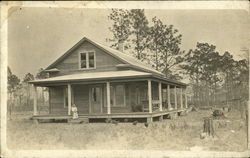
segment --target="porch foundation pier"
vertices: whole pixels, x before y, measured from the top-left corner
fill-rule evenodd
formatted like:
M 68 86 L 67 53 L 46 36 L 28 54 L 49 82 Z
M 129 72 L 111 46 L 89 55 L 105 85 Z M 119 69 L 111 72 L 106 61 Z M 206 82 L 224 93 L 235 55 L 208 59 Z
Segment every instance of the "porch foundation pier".
M 162 83 L 160 82 L 158 83 L 159 97 L 159 111 L 160 111 L 164 110 L 162 108 Z
M 188 108 L 187 101 L 187 89 L 185 87 L 185 108 Z
M 153 118 L 152 117 L 148 117 L 147 119 L 147 123 L 152 123 L 153 122 Z
M 106 82 L 106 86 L 107 96 L 107 114 L 111 114 L 111 110 L 110 101 L 110 82 Z
M 37 106 L 37 88 L 34 84 L 33 86 L 34 97 L 33 100 L 33 115 L 38 115 Z
M 177 111 L 177 87 L 175 85 L 174 91 L 175 103 L 175 108 Z
M 71 115 L 71 99 L 72 101 L 71 96 L 72 96 L 71 93 L 71 84 L 66 85 L 68 86 L 68 115 Z
M 180 99 L 181 105 L 181 109 L 183 109 L 183 95 L 182 91 L 183 91 L 181 86 L 180 91 Z
M 167 89 L 168 101 L 168 110 L 171 110 L 172 109 L 171 105 L 170 94 L 170 85 L 167 85 Z
M 151 84 L 151 80 L 148 80 L 148 99 L 149 109 L 149 113 L 152 113 L 152 95 Z

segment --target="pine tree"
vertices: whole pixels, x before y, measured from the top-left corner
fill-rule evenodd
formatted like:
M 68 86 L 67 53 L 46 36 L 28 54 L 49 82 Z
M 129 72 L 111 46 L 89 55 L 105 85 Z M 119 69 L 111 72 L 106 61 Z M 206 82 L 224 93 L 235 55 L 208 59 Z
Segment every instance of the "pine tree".
M 149 50 L 153 53 L 152 56 L 153 64 L 152 66 L 157 70 L 165 72 L 171 72 L 170 68 L 182 62 L 183 60 L 182 56 L 183 52 L 180 48 L 182 34 L 178 34 L 178 30 L 173 28 L 173 25 L 169 25 L 164 24 L 161 20 L 155 17 L 152 19 L 153 25 L 149 30 L 148 37 L 147 36 L 148 46 Z
M 132 29 L 131 34 L 133 36 L 132 38 L 132 42 L 134 46 L 134 53 L 136 58 L 142 61 L 146 59 L 146 54 L 147 53 L 143 52 L 146 48 L 147 44 L 146 43 L 146 39 L 149 29 L 148 25 L 148 21 L 146 17 L 143 9 L 132 9 L 130 12 L 131 21 L 132 25 Z
M 109 29 L 112 33 L 113 34 L 113 38 L 111 39 L 106 39 L 110 42 L 112 42 L 111 47 L 118 49 L 118 44 L 124 44 L 125 48 L 126 49 L 130 47 L 130 45 L 128 41 L 128 39 L 131 33 L 131 23 L 130 14 L 129 10 L 119 9 L 112 9 L 112 11 L 108 17 L 113 22 L 112 27 L 109 28 Z

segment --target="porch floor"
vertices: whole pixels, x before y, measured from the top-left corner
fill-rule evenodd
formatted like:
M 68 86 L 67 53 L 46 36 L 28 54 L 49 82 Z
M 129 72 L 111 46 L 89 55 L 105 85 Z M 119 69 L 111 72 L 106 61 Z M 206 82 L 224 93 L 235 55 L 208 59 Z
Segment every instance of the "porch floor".
M 187 110 L 184 107 L 183 109 L 171 110 L 172 111 L 167 110 L 161 111 L 155 111 L 150 114 L 151 113 L 146 112 L 142 112 L 124 113 L 120 113 L 102 114 L 79 114 L 79 119 L 116 119 L 120 118 L 124 119 L 129 118 L 150 118 L 154 119 L 153 118 L 167 115 L 180 113 Z M 49 114 L 47 115 L 36 115 L 32 116 L 32 119 L 35 120 L 56 120 L 68 120 L 72 119 L 72 116 L 70 115 L 52 114 Z

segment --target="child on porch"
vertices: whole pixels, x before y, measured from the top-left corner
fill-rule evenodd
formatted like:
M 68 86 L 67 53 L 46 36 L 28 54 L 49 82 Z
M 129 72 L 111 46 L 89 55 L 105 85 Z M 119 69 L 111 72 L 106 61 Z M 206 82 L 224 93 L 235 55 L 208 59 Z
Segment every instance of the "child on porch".
M 76 105 L 74 104 L 73 104 L 71 109 L 73 114 L 73 119 L 77 119 L 78 118 L 78 114 Z

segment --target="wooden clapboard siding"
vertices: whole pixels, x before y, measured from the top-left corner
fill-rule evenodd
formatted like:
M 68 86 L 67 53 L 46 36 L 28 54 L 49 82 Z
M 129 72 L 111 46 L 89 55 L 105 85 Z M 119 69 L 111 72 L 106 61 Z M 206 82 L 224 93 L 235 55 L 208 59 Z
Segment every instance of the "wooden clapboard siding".
M 121 83 L 125 85 L 125 102 L 126 106 L 122 107 L 114 107 L 116 106 L 111 107 L 111 113 L 124 113 L 133 112 L 132 107 L 132 106 L 136 106 L 139 105 L 143 106 L 143 101 L 147 101 L 147 94 L 146 97 L 147 91 L 147 86 L 146 82 L 130 82 L 126 83 Z M 72 102 L 77 106 L 79 114 L 89 114 L 89 108 L 90 104 L 89 95 L 89 87 L 94 85 L 72 85 Z M 67 114 L 67 107 L 64 107 L 64 90 L 65 86 L 63 87 L 51 87 L 50 89 L 50 93 L 51 101 L 50 99 L 51 107 L 51 114 Z M 103 85 L 103 108 L 102 112 L 107 114 L 107 105 L 106 107 L 107 102 L 106 89 L 105 85 Z M 158 86 L 157 88 L 156 86 L 156 92 L 157 90 Z M 139 98 L 136 97 L 139 96 Z
M 77 106 L 79 114 L 88 114 L 89 112 L 89 86 L 87 85 L 80 85 L 76 86 L 73 86 L 74 100 L 75 105 Z
M 51 72 L 50 77 L 53 77 L 63 75 L 79 73 L 86 72 L 92 72 L 111 71 L 115 71 L 117 70 L 116 65 L 118 64 L 122 64 L 122 62 L 110 55 L 104 52 L 100 49 L 96 47 L 87 41 L 85 41 L 85 42 L 71 53 L 63 60 L 58 63 L 54 68 L 56 68 L 60 70 L 60 72 L 58 73 L 52 73 Z M 91 51 L 93 50 L 95 51 L 96 59 L 96 67 L 95 69 L 79 70 L 79 53 L 82 52 L 87 51 Z
M 127 107 L 111 107 L 111 113 L 125 113 L 132 112 L 131 109 L 131 107 L 129 106 L 125 106 Z
M 67 114 L 67 107 L 64 107 L 64 88 L 66 87 L 51 87 L 49 88 L 50 94 L 50 109 L 51 114 Z

